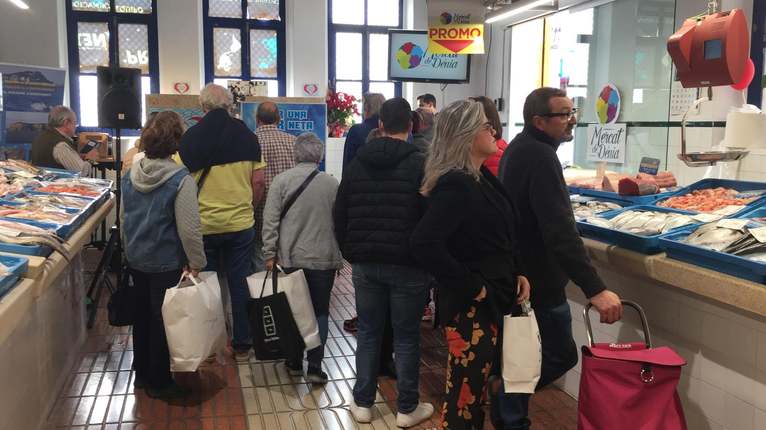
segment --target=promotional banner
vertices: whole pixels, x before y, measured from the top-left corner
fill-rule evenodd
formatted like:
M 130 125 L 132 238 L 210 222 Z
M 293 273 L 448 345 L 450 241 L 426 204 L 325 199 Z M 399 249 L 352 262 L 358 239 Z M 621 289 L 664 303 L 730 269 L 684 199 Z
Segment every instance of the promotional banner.
M 587 161 L 603 161 L 612 163 L 623 164 L 625 161 L 625 155 L 627 132 L 626 124 L 589 124 L 587 130 Z
M 202 108 L 199 103 L 199 95 L 159 94 L 146 94 L 146 104 L 147 114 L 164 111 L 172 111 L 178 113 L 184 120 L 188 128 L 194 125 L 204 116 Z
M 484 54 L 484 20 L 485 10 L 480 2 L 470 2 L 451 0 L 431 0 L 428 4 L 429 26 L 428 32 L 429 42 L 429 51 L 438 54 Z
M 251 97 L 241 103 L 241 118 L 251 130 L 256 131 L 256 114 L 258 105 L 266 100 L 277 104 L 280 115 L 279 129 L 293 135 L 297 136 L 305 132 L 311 132 L 315 134 L 326 144 L 327 134 L 327 106 L 324 98 L 260 97 Z M 324 159 L 320 166 L 320 170 L 324 170 Z
M 389 34 L 390 45 L 389 50 L 389 79 L 408 81 L 414 81 L 456 83 L 469 82 L 470 56 L 451 53 L 445 54 L 438 54 L 431 51 L 427 34 L 419 31 L 391 30 Z
M 0 87 L 4 122 L 0 121 L 2 128 L 0 135 L 0 157 L 28 159 L 32 141 L 39 135 L 46 126 L 48 113 L 52 107 L 63 104 L 63 99 L 66 73 L 63 69 L 0 63 L 0 75 L 3 81 Z

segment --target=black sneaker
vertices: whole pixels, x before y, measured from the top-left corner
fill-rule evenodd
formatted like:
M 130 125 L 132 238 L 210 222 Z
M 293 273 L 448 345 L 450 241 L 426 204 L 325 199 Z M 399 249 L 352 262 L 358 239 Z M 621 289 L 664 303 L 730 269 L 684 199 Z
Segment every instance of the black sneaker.
M 288 371 L 288 374 L 292 376 L 299 376 L 303 375 L 303 364 L 301 361 L 297 362 L 294 363 L 289 360 L 285 360 L 285 365 Z
M 326 384 L 328 381 L 328 375 L 320 368 L 309 367 L 306 374 L 306 380 L 313 384 Z
M 148 388 L 146 389 L 146 393 L 149 397 L 153 398 L 164 399 L 177 399 L 186 397 L 190 394 L 189 390 L 182 387 L 173 382 L 165 387 L 161 388 L 162 389 Z

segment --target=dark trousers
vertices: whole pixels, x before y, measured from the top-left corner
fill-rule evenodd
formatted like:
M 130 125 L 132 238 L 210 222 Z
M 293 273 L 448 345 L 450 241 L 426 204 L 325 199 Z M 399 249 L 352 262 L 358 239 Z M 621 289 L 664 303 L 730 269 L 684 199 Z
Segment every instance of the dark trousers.
M 136 304 L 135 309 L 133 331 L 134 355 L 134 368 L 136 372 L 136 378 L 144 381 L 149 388 L 162 389 L 173 382 L 170 370 L 170 361 L 166 336 L 162 315 L 162 307 L 166 289 L 174 287 L 179 281 L 181 274 L 180 270 L 158 273 L 146 273 L 131 269 L 130 273 L 134 282 Z
M 320 270 L 302 269 L 307 282 L 315 315 L 317 320 L 321 341 L 321 345 L 306 352 L 309 368 L 317 369 L 321 369 L 321 363 L 323 359 L 325 346 L 328 335 L 329 311 L 330 299 L 335 277 L 336 269 L 324 270 Z M 297 357 L 293 362 L 300 362 L 303 357 Z M 288 273 L 298 269 L 284 269 Z
M 555 307 L 546 309 L 535 309 L 541 339 L 542 357 L 541 377 L 537 386 L 537 390 L 543 388 L 562 376 L 576 365 L 578 360 L 577 347 L 572 334 L 571 312 L 568 302 L 564 303 Z M 528 417 L 530 394 L 500 394 L 492 404 L 492 417 L 496 428 L 507 430 L 528 430 L 531 423 Z
M 253 273 L 253 267 L 252 258 L 253 250 L 254 229 L 250 228 L 239 232 L 206 235 L 203 237 L 204 243 L 204 248 L 208 264 L 206 270 L 219 272 L 223 270 L 226 275 L 231 301 L 233 324 L 233 334 L 232 347 L 238 351 L 247 351 L 252 345 L 247 307 L 250 296 L 246 278 Z
M 480 303 L 474 302 L 466 312 L 460 314 L 444 327 L 449 351 L 447 367 L 446 397 L 442 410 L 442 429 L 483 429 L 484 415 L 481 405 L 482 398 L 493 363 L 496 358 L 496 352 L 498 328 L 489 305 L 485 302 Z

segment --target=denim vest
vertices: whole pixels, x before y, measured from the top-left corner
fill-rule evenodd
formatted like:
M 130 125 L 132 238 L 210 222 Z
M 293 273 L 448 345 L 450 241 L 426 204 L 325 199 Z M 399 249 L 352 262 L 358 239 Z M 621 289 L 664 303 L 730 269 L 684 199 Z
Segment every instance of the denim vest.
M 187 262 L 177 230 L 175 218 L 175 200 L 181 181 L 190 173 L 183 167 L 162 185 L 148 193 L 141 193 L 135 189 L 130 179 L 130 171 L 122 179 L 122 192 L 124 216 L 123 226 L 124 248 L 128 265 L 133 269 L 149 273 L 155 273 L 178 270 Z

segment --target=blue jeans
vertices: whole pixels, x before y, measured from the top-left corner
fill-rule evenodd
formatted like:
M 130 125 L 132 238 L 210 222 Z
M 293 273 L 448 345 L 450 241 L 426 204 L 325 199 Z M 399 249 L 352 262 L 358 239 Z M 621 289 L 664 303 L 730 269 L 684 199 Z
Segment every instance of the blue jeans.
M 387 314 L 390 309 L 394 340 L 394 348 L 397 376 L 398 400 L 398 412 L 410 413 L 418 406 L 419 398 L 420 325 L 427 293 L 428 275 L 420 269 L 404 266 L 385 264 L 364 263 L 353 265 L 353 282 L 355 290 L 358 325 L 356 359 L 357 377 L 353 392 L 355 403 L 362 407 L 371 407 L 374 403 L 377 384 L 381 346 Z
M 226 274 L 231 300 L 233 323 L 233 332 L 232 347 L 237 351 L 247 351 L 252 345 L 247 307 L 250 296 L 246 278 L 253 273 L 252 261 L 254 230 L 250 228 L 239 232 L 205 235 L 203 239 L 205 252 L 208 264 L 206 271 L 214 271 L 218 272 L 222 269 Z
M 266 270 L 263 255 L 263 244 L 262 239 L 261 232 L 257 232 L 254 234 L 253 249 L 253 253 L 252 257 L 254 273 L 262 272 Z
M 571 311 L 567 301 L 562 304 L 549 309 L 534 309 L 540 332 L 542 351 L 542 358 L 541 377 L 537 386 L 538 390 L 548 385 L 562 376 L 576 365 L 578 360 L 577 347 L 572 334 Z M 508 394 L 500 393 L 492 403 L 492 416 L 496 429 L 513 430 L 528 430 L 531 423 L 528 418 L 528 411 L 530 394 Z M 499 426 L 498 420 L 502 420 L 502 427 Z

